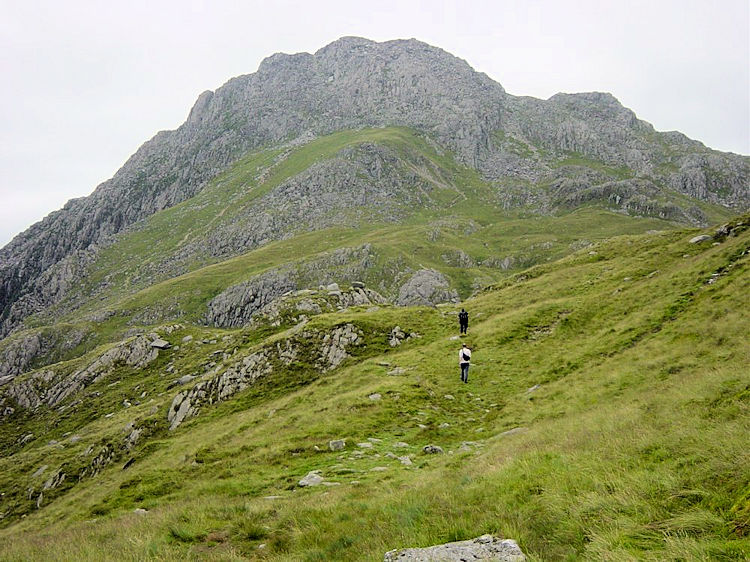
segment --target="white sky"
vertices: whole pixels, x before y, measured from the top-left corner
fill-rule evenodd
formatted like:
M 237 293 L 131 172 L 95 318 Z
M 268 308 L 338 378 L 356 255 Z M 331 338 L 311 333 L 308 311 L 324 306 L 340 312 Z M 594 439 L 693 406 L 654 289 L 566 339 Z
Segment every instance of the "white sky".
M 750 3 L 746 0 L 580 0 L 456 1 L 424 0 L 332 1 L 131 0 L 127 2 L 66 0 L 0 0 L 0 246 L 70 198 L 86 195 L 115 172 L 138 147 L 160 130 L 179 127 L 200 92 L 217 88 L 233 76 L 255 72 L 261 60 L 275 52 L 312 52 L 340 37 L 353 34 L 379 41 L 414 37 L 457 55 L 502 84 L 510 94 L 547 98 L 557 92 L 608 91 L 659 130 L 679 130 L 715 149 L 750 154 Z

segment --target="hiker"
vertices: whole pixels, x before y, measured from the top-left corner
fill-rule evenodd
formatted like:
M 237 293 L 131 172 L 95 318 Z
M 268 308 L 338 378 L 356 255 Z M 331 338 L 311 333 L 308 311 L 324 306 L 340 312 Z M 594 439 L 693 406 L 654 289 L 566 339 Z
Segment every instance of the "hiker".
M 461 370 L 461 379 L 463 383 L 468 383 L 468 374 L 470 363 L 471 353 L 471 349 L 463 342 L 462 347 L 459 351 L 459 363 Z
M 458 315 L 460 327 L 460 334 L 467 334 L 468 324 L 468 314 L 463 307 Z

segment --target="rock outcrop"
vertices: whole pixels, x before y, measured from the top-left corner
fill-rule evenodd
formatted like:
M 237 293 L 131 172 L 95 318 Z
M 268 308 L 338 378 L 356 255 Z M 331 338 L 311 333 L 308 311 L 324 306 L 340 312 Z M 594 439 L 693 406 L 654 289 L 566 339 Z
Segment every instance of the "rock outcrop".
M 448 302 L 458 302 L 459 300 L 457 292 L 450 288 L 450 284 L 448 280 L 444 275 L 437 271 L 432 269 L 424 269 L 417 272 L 400 288 L 398 297 L 396 303 L 402 306 L 433 306 L 437 304 Z
M 149 336 L 138 336 L 112 347 L 83 368 L 69 374 L 57 373 L 51 370 L 36 371 L 15 380 L 3 388 L 0 397 L 0 409 L 10 399 L 19 406 L 32 410 L 43 404 L 49 407 L 54 407 L 93 383 L 108 375 L 116 367 L 122 365 L 137 369 L 145 367 L 158 357 L 159 349 L 151 345 L 159 337 L 154 334 Z
M 309 316 L 355 306 L 384 304 L 388 301 L 377 292 L 366 287 L 353 287 L 344 289 L 328 290 L 323 284 L 319 290 L 304 289 L 297 291 L 298 287 L 305 284 L 314 286 L 330 280 L 332 276 L 346 279 L 360 276 L 371 266 L 372 254 L 369 245 L 361 248 L 340 249 L 330 255 L 292 267 L 267 271 L 247 281 L 230 287 L 218 295 L 208 303 L 208 309 L 204 319 L 206 323 L 218 327 L 238 327 L 261 321 L 277 326 L 287 319 L 296 323 Z
M 384 562 L 464 562 L 470 560 L 482 560 L 500 562 L 525 562 L 526 557 L 515 541 L 508 539 L 503 539 L 489 535 L 483 535 L 475 539 L 422 548 L 411 548 L 389 551 L 384 555 Z
M 334 369 L 350 356 L 349 352 L 352 347 L 363 345 L 364 340 L 362 331 L 353 324 L 343 324 L 326 333 L 314 331 L 303 331 L 233 362 L 224 368 L 219 369 L 219 373 L 199 382 L 189 389 L 178 393 L 173 399 L 167 415 L 171 430 L 175 429 L 187 419 L 196 416 L 203 407 L 226 400 L 250 386 L 263 377 L 272 376 L 275 367 L 285 367 L 287 371 L 294 369 L 294 364 L 300 362 L 300 369 L 307 370 L 312 366 L 321 374 Z

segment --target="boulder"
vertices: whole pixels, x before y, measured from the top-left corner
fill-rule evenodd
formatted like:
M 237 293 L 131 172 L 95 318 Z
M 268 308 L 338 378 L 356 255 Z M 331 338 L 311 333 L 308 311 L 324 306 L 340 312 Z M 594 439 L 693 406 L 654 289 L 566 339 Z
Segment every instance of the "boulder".
M 169 349 L 171 346 L 171 344 L 165 340 L 161 339 L 162 338 L 158 338 L 151 342 L 151 347 L 158 349 Z
M 339 439 L 337 440 L 333 440 L 329 441 L 329 449 L 332 451 L 336 451 L 343 450 L 346 446 L 346 441 L 343 439 Z
M 301 487 L 307 487 L 319 485 L 323 482 L 323 478 L 320 470 L 315 470 L 310 472 L 303 478 L 297 483 Z
M 515 541 L 508 539 L 503 539 L 489 535 L 484 535 L 471 540 L 448 543 L 440 545 L 422 548 L 409 548 L 393 550 L 386 553 L 383 562 L 456 562 L 470 560 L 483 560 L 505 562 L 525 562 L 526 557 Z
M 712 237 L 708 235 L 700 235 L 693 238 L 689 241 L 691 244 L 700 243 L 711 239 Z
M 401 326 L 395 326 L 391 331 L 389 337 L 389 346 L 394 347 L 399 346 L 403 340 L 407 337 L 406 335 L 400 327 Z
M 458 302 L 458 295 L 456 291 L 450 288 L 449 281 L 444 275 L 437 271 L 432 269 L 424 269 L 415 273 L 399 290 L 399 294 L 396 303 L 401 306 L 433 306 L 445 302 Z
M 426 454 L 441 454 L 444 452 L 442 448 L 438 446 L 430 444 L 431 445 L 427 445 L 423 448 L 423 452 Z

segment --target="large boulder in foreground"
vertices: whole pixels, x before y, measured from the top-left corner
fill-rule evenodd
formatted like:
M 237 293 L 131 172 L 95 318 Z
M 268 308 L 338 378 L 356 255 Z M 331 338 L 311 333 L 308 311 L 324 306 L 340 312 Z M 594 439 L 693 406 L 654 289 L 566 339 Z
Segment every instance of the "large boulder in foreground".
M 444 275 L 437 271 L 432 269 L 423 269 L 418 271 L 400 288 L 397 300 L 397 304 L 401 306 L 433 306 L 440 303 L 449 302 L 458 302 L 459 300 L 457 292 L 451 288 L 448 280 Z
M 480 560 L 506 562 L 521 562 L 527 559 L 515 541 L 508 539 L 503 539 L 489 535 L 484 535 L 474 539 L 423 548 L 409 548 L 390 551 L 385 554 L 384 562 L 455 562 L 471 560 Z

